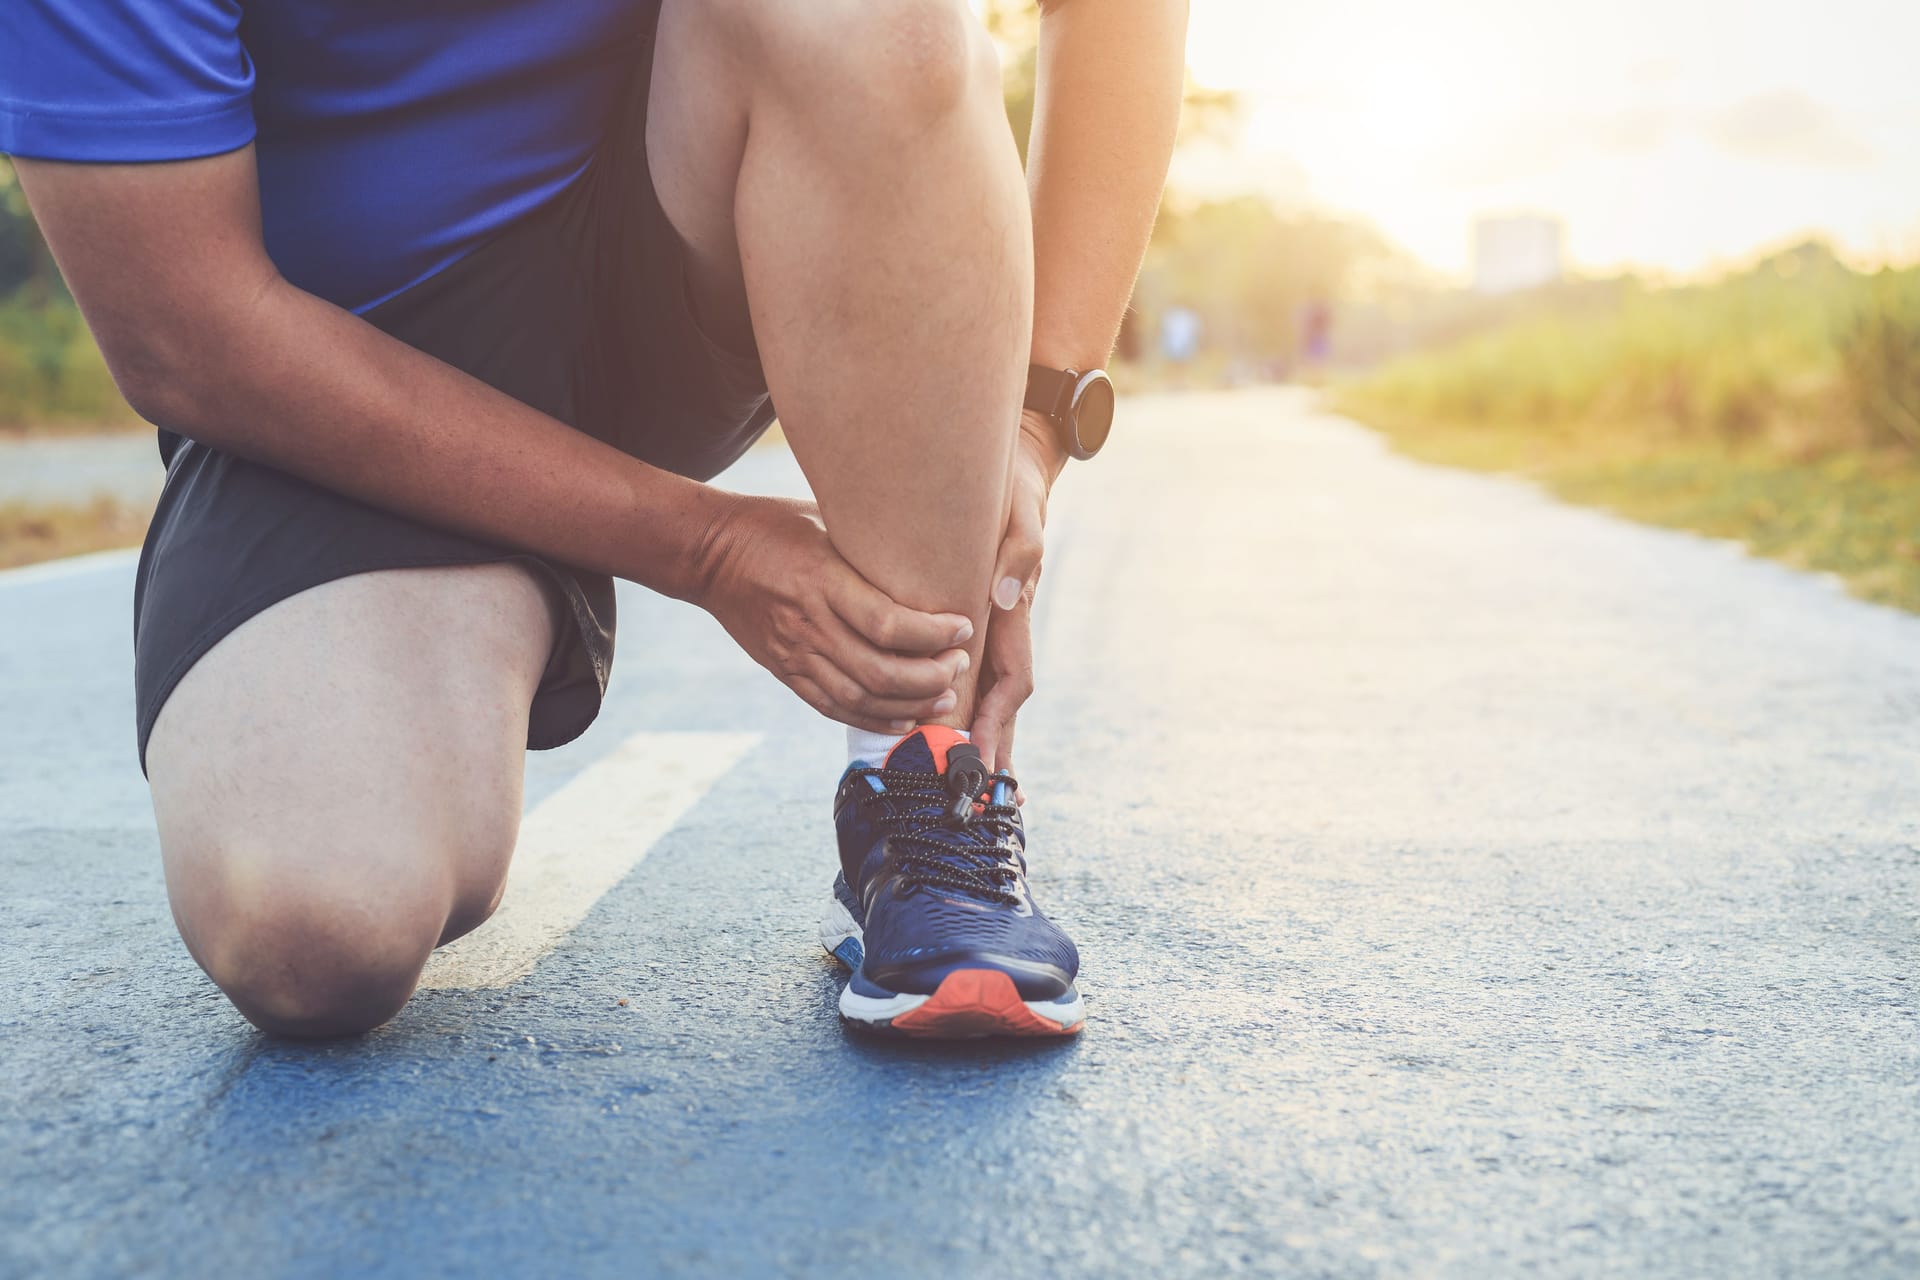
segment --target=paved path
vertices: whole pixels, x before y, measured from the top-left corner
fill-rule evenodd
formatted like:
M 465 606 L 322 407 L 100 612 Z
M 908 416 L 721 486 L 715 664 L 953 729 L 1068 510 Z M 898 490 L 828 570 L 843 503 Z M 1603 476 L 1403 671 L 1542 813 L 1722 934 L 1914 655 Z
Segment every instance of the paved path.
M 110 434 L 75 436 L 0 437 L 0 503 L 19 502 L 76 504 L 104 495 L 129 504 L 151 504 L 158 493 L 162 476 L 154 434 L 150 429 Z
M 1827 585 L 1698 540 L 1563 507 L 1517 484 L 1418 466 L 1278 392 L 1135 402 L 1104 460 L 1067 478 L 1043 600 L 1042 696 L 1021 736 L 1036 842 L 1036 891 L 1082 942 L 1090 1028 L 1067 1047 L 898 1048 L 846 1038 L 811 930 L 831 865 L 826 820 L 838 738 L 745 662 L 701 614 L 628 593 L 617 687 L 601 723 L 583 742 L 529 764 L 537 826 L 593 847 L 605 893 L 529 879 L 529 913 L 558 930 L 458 964 L 390 1027 L 359 1043 L 295 1048 L 255 1036 L 200 978 L 172 934 L 130 741 L 126 564 L 0 584 L 0 1274 L 1070 1276 L 1629 1274 L 1692 1276 L 1912 1275 L 1920 1266 L 1920 892 L 1920 620 L 1852 602 Z M 685 764 L 687 781 L 652 826 L 592 769 L 618 751 Z M 791 485 L 781 459 L 759 454 L 741 484 Z M 548 898 L 592 903 L 570 929 Z

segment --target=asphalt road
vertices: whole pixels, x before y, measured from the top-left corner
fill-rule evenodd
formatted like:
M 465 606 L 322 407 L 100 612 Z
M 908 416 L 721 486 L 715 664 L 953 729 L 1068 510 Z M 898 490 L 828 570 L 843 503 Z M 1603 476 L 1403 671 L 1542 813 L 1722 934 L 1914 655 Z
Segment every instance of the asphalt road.
M 0 437 L 0 503 L 15 502 L 77 504 L 103 496 L 131 505 L 151 504 L 158 494 L 163 476 L 154 435 L 150 429 L 95 435 L 54 435 L 18 438 Z
M 905 1047 L 848 1038 L 812 930 L 832 866 L 828 817 L 838 734 L 788 699 L 697 612 L 629 593 L 612 702 L 582 743 L 530 761 L 530 802 L 574 822 L 633 831 L 623 868 L 525 976 L 423 992 L 392 1026 L 360 1042 L 297 1048 L 255 1035 L 196 972 L 171 930 L 131 738 L 127 564 L 0 579 L 0 1265 L 4 1275 L 1415 1275 L 1896 1276 L 1920 1271 L 1920 1022 L 1915 1018 L 1920 812 L 1920 623 L 1717 544 L 1564 507 L 1519 484 L 1416 466 L 1281 392 L 1134 401 L 1107 457 L 1070 473 L 1058 502 L 1041 618 L 1041 693 L 1020 735 L 1040 899 L 1082 943 L 1089 1029 L 1068 1045 Z M 611 806 L 626 744 L 720 743 L 653 826 Z M 792 485 L 780 455 L 756 454 L 742 486 Z

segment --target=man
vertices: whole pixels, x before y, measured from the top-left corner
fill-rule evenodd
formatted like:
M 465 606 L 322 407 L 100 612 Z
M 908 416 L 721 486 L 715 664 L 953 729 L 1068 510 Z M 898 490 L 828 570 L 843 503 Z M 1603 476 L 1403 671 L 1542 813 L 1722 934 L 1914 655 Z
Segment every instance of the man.
M 1031 905 L 1011 772 L 1015 714 L 1032 686 L 1028 622 L 1048 492 L 1069 455 L 1098 449 L 1112 408 L 1100 379 L 1157 206 L 1179 106 L 1185 0 L 1064 0 L 1045 6 L 1029 187 L 1019 169 L 989 40 L 959 0 L 11 0 L 0 9 L 0 141 L 124 394 L 160 431 L 169 472 L 135 587 L 138 725 L 175 917 L 190 952 L 244 1015 L 269 1032 L 312 1037 L 364 1032 L 402 1007 L 431 949 L 480 925 L 498 902 L 518 826 L 523 751 L 569 741 L 596 715 L 612 659 L 614 575 L 707 608 L 752 657 L 821 712 L 850 726 L 849 765 L 834 807 L 843 860 L 827 944 L 855 968 L 841 1011 L 859 1025 L 923 1035 L 1066 1034 L 1081 1024 L 1073 944 Z M 770 423 L 774 405 L 819 505 L 742 497 L 706 485 Z

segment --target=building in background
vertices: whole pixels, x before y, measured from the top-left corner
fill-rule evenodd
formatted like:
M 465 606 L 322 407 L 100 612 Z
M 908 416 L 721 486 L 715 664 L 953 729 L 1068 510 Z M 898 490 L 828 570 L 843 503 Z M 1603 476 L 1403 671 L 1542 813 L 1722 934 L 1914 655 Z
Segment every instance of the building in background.
M 1484 216 L 1475 220 L 1473 234 L 1473 278 L 1475 291 L 1484 294 L 1503 294 L 1557 282 L 1564 275 L 1564 228 L 1559 219 L 1549 216 L 1528 214 L 1524 215 Z

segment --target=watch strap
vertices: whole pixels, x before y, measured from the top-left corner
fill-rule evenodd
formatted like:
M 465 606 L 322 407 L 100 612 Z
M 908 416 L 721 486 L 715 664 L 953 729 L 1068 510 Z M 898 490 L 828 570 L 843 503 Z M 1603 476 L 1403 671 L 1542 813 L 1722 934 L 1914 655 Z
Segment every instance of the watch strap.
M 1057 370 L 1035 364 L 1030 366 L 1025 401 L 1025 408 L 1044 414 L 1057 425 L 1064 426 L 1072 401 L 1072 397 L 1080 375 L 1070 370 Z

